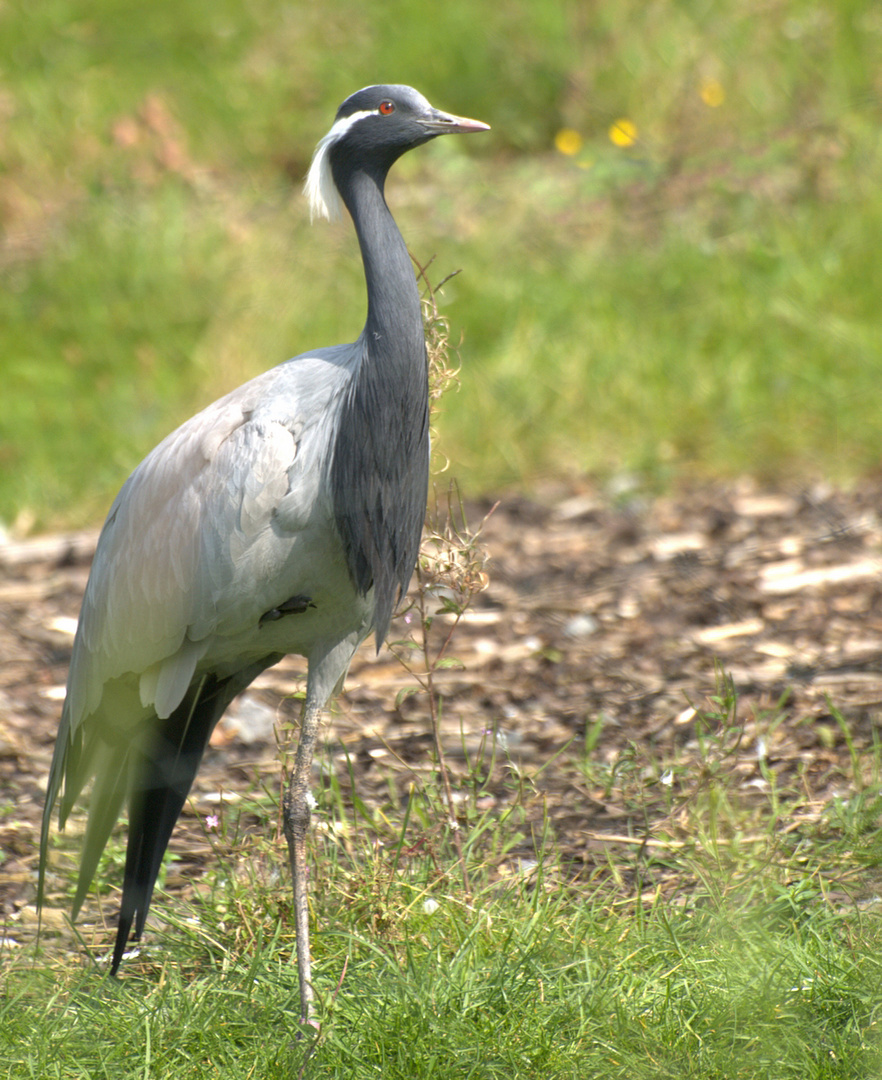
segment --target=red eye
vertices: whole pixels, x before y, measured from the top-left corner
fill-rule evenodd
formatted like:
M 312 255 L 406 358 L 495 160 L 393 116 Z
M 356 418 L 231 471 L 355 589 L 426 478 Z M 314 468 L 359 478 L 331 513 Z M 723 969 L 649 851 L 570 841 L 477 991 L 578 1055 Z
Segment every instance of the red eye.
M 389 115 L 395 111 L 395 104 L 390 100 L 383 100 L 379 106 L 379 112 L 383 115 Z

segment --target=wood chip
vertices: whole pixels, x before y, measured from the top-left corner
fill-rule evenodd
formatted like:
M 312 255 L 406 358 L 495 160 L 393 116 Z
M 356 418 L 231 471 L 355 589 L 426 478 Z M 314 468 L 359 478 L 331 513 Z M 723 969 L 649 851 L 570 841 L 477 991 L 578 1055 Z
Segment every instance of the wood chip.
M 705 628 L 697 632 L 693 635 L 696 642 L 707 646 L 726 642 L 733 638 L 759 634 L 765 629 L 765 621 L 759 618 L 754 618 L 724 625 Z
M 871 558 L 852 563 L 795 572 L 783 570 L 778 566 L 764 568 L 760 575 L 760 587 L 763 592 L 774 594 L 780 594 L 796 592 L 801 590 L 848 583 L 875 578 L 882 581 L 882 563 L 879 559 Z

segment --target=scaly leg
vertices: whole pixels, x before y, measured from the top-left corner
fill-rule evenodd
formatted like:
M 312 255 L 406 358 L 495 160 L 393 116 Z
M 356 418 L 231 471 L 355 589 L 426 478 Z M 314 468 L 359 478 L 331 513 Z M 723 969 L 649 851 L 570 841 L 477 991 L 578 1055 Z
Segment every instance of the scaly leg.
M 310 779 L 315 744 L 323 703 L 308 694 L 302 714 L 301 729 L 293 773 L 283 797 L 283 816 L 284 830 L 288 846 L 293 884 L 297 958 L 300 992 L 301 1022 L 309 1022 L 312 1012 L 313 990 L 311 980 L 311 961 L 309 941 L 308 878 L 306 838 L 311 816 L 310 803 Z
M 302 714 L 300 735 L 292 775 L 282 800 L 284 830 L 288 845 L 293 885 L 298 972 L 300 988 L 301 1020 L 308 1023 L 311 1018 L 313 994 L 309 940 L 308 879 L 306 851 L 306 837 L 311 818 L 310 799 L 311 770 L 317 734 L 323 708 L 332 695 L 339 692 L 354 652 L 364 635 L 363 629 L 335 643 L 318 647 L 308 658 L 307 694 Z M 309 599 L 298 597 L 292 600 Z

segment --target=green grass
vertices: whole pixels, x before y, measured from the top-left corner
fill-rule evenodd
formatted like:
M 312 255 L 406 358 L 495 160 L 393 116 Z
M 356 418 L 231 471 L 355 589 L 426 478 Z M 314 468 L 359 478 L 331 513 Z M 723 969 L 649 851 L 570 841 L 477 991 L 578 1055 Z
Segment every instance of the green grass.
M 579 3 L 448 3 L 430 14 L 411 0 L 395 0 L 378 14 L 350 2 L 316 8 L 273 0 L 157 3 L 136 13 L 118 0 L 52 0 L 36 7 L 11 1 L 0 12 L 0 224 L 0 370 L 5 394 L 0 426 L 0 521 L 23 529 L 98 521 L 127 471 L 171 427 L 219 393 L 295 352 L 357 336 L 363 315 L 362 270 L 349 226 L 309 228 L 298 188 L 313 146 L 345 93 L 376 78 L 412 82 L 448 108 L 482 116 L 494 125 L 490 136 L 442 141 L 402 160 L 390 183 L 391 200 L 412 250 L 423 261 L 437 253 L 437 276 L 463 268 L 444 294 L 455 341 L 462 335 L 462 391 L 446 403 L 437 437 L 468 493 L 531 484 L 547 477 L 634 470 L 661 484 L 681 474 L 829 475 L 844 480 L 876 469 L 882 448 L 882 409 L 876 389 L 880 272 L 875 243 L 882 221 L 878 130 L 882 101 L 876 80 L 882 25 L 872 0 L 645 5 L 634 0 L 594 11 Z M 614 146 L 608 130 L 621 117 L 637 126 L 633 146 Z M 556 133 L 576 132 L 572 155 L 555 150 Z
M 223 809 L 215 832 L 188 812 L 183 830 L 211 840 L 214 853 L 184 893 L 185 862 L 174 892 L 156 896 L 146 947 L 115 982 L 82 958 L 105 953 L 112 931 L 87 911 L 81 942 L 49 930 L 41 953 L 30 945 L 6 957 L 0 988 L 0 1074 L 10 1080 L 86 1077 L 220 1077 L 549 1078 L 872 1079 L 882 1067 L 882 959 L 880 749 L 864 753 L 841 717 L 842 736 L 855 751 L 836 766 L 848 797 L 817 811 L 796 768 L 765 769 L 766 790 L 744 786 L 741 710 L 728 681 L 699 718 L 697 744 L 659 761 L 648 746 L 626 746 L 613 761 L 595 754 L 591 736 L 556 764 L 575 782 L 624 812 L 616 827 L 634 842 L 612 842 L 575 876 L 572 842 L 560 848 L 542 806 L 543 771 L 520 767 L 489 740 L 456 768 L 455 786 L 469 888 L 466 893 L 436 774 L 415 774 L 405 803 L 391 779 L 387 798 L 368 807 L 351 788 L 351 764 L 329 756 L 312 844 L 313 951 L 319 1028 L 298 1039 L 299 1006 L 290 898 L 275 802 L 258 789 L 236 809 Z M 53 872 L 72 885 L 70 862 L 78 841 L 57 841 Z M 98 879 L 119 876 L 120 838 L 113 840 Z M 193 840 L 177 845 L 184 860 Z
M 440 1077 L 533 1078 L 631 1077 L 659 1080 L 670 1077 L 815 1080 L 822 1077 L 871 1078 L 882 1065 L 878 1035 L 882 978 L 879 919 L 817 911 L 785 920 L 767 912 L 735 913 L 711 906 L 694 911 L 653 910 L 626 923 L 575 894 L 568 902 L 518 890 L 470 912 L 452 902 L 428 918 L 412 912 L 400 918 L 396 941 L 372 942 L 355 926 L 319 936 L 320 967 L 338 977 L 349 962 L 335 998 L 327 975 L 320 1037 L 304 1076 L 402 1078 Z M 296 971 L 278 940 L 258 940 L 249 954 L 224 955 L 218 941 L 199 964 L 162 961 L 117 983 L 78 970 L 10 973 L 2 1006 L 0 1061 L 9 1079 L 108 1076 L 204 1077 L 299 1076 L 306 1048 L 298 1039 Z
M 822 869 L 801 853 L 798 874 L 790 884 L 771 866 L 770 851 L 754 847 L 750 859 L 735 858 L 727 867 L 730 882 L 741 879 L 741 892 L 696 886 L 674 901 L 658 896 L 641 908 L 603 888 L 566 886 L 555 880 L 483 886 L 470 904 L 433 866 L 391 868 L 391 858 L 359 849 L 357 867 L 319 863 L 318 929 L 314 944 L 322 1027 L 305 1076 L 462 1077 L 618 1077 L 871 1078 L 882 1065 L 879 1024 L 882 1013 L 881 914 L 824 901 Z M 146 1076 L 181 1077 L 299 1076 L 307 1044 L 297 1041 L 298 996 L 285 894 L 239 879 L 229 866 L 200 903 L 180 912 L 162 935 L 164 950 L 129 966 L 118 984 L 64 956 L 33 967 L 22 961 L 7 969 L 0 1005 L 0 1067 L 8 1077 Z M 426 895 L 438 896 L 439 908 L 430 915 L 422 909 Z M 694 860 L 678 867 L 695 872 Z

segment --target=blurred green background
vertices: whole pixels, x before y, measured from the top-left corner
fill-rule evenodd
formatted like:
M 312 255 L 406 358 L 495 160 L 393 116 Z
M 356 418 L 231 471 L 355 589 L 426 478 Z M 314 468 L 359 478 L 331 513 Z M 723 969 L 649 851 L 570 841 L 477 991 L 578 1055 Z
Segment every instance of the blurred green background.
M 311 347 L 355 339 L 365 316 L 362 270 L 350 224 L 310 226 L 300 187 L 314 145 L 349 92 L 377 80 L 412 83 L 439 106 L 491 122 L 491 135 L 438 141 L 400 161 L 390 181 L 389 200 L 412 252 L 439 277 L 461 268 L 442 299 L 462 361 L 461 389 L 444 400 L 437 440 L 468 494 L 532 487 L 552 478 L 633 472 L 649 483 L 748 472 L 767 478 L 824 475 L 840 482 L 878 469 L 882 451 L 880 227 L 882 223 L 882 7 L 877 0 L 450 0 L 430 6 L 410 0 L 313 4 L 262 0 L 39 0 L 4 0 L 0 13 L 0 524 L 17 532 L 98 522 L 127 472 L 176 423 L 246 377 Z

